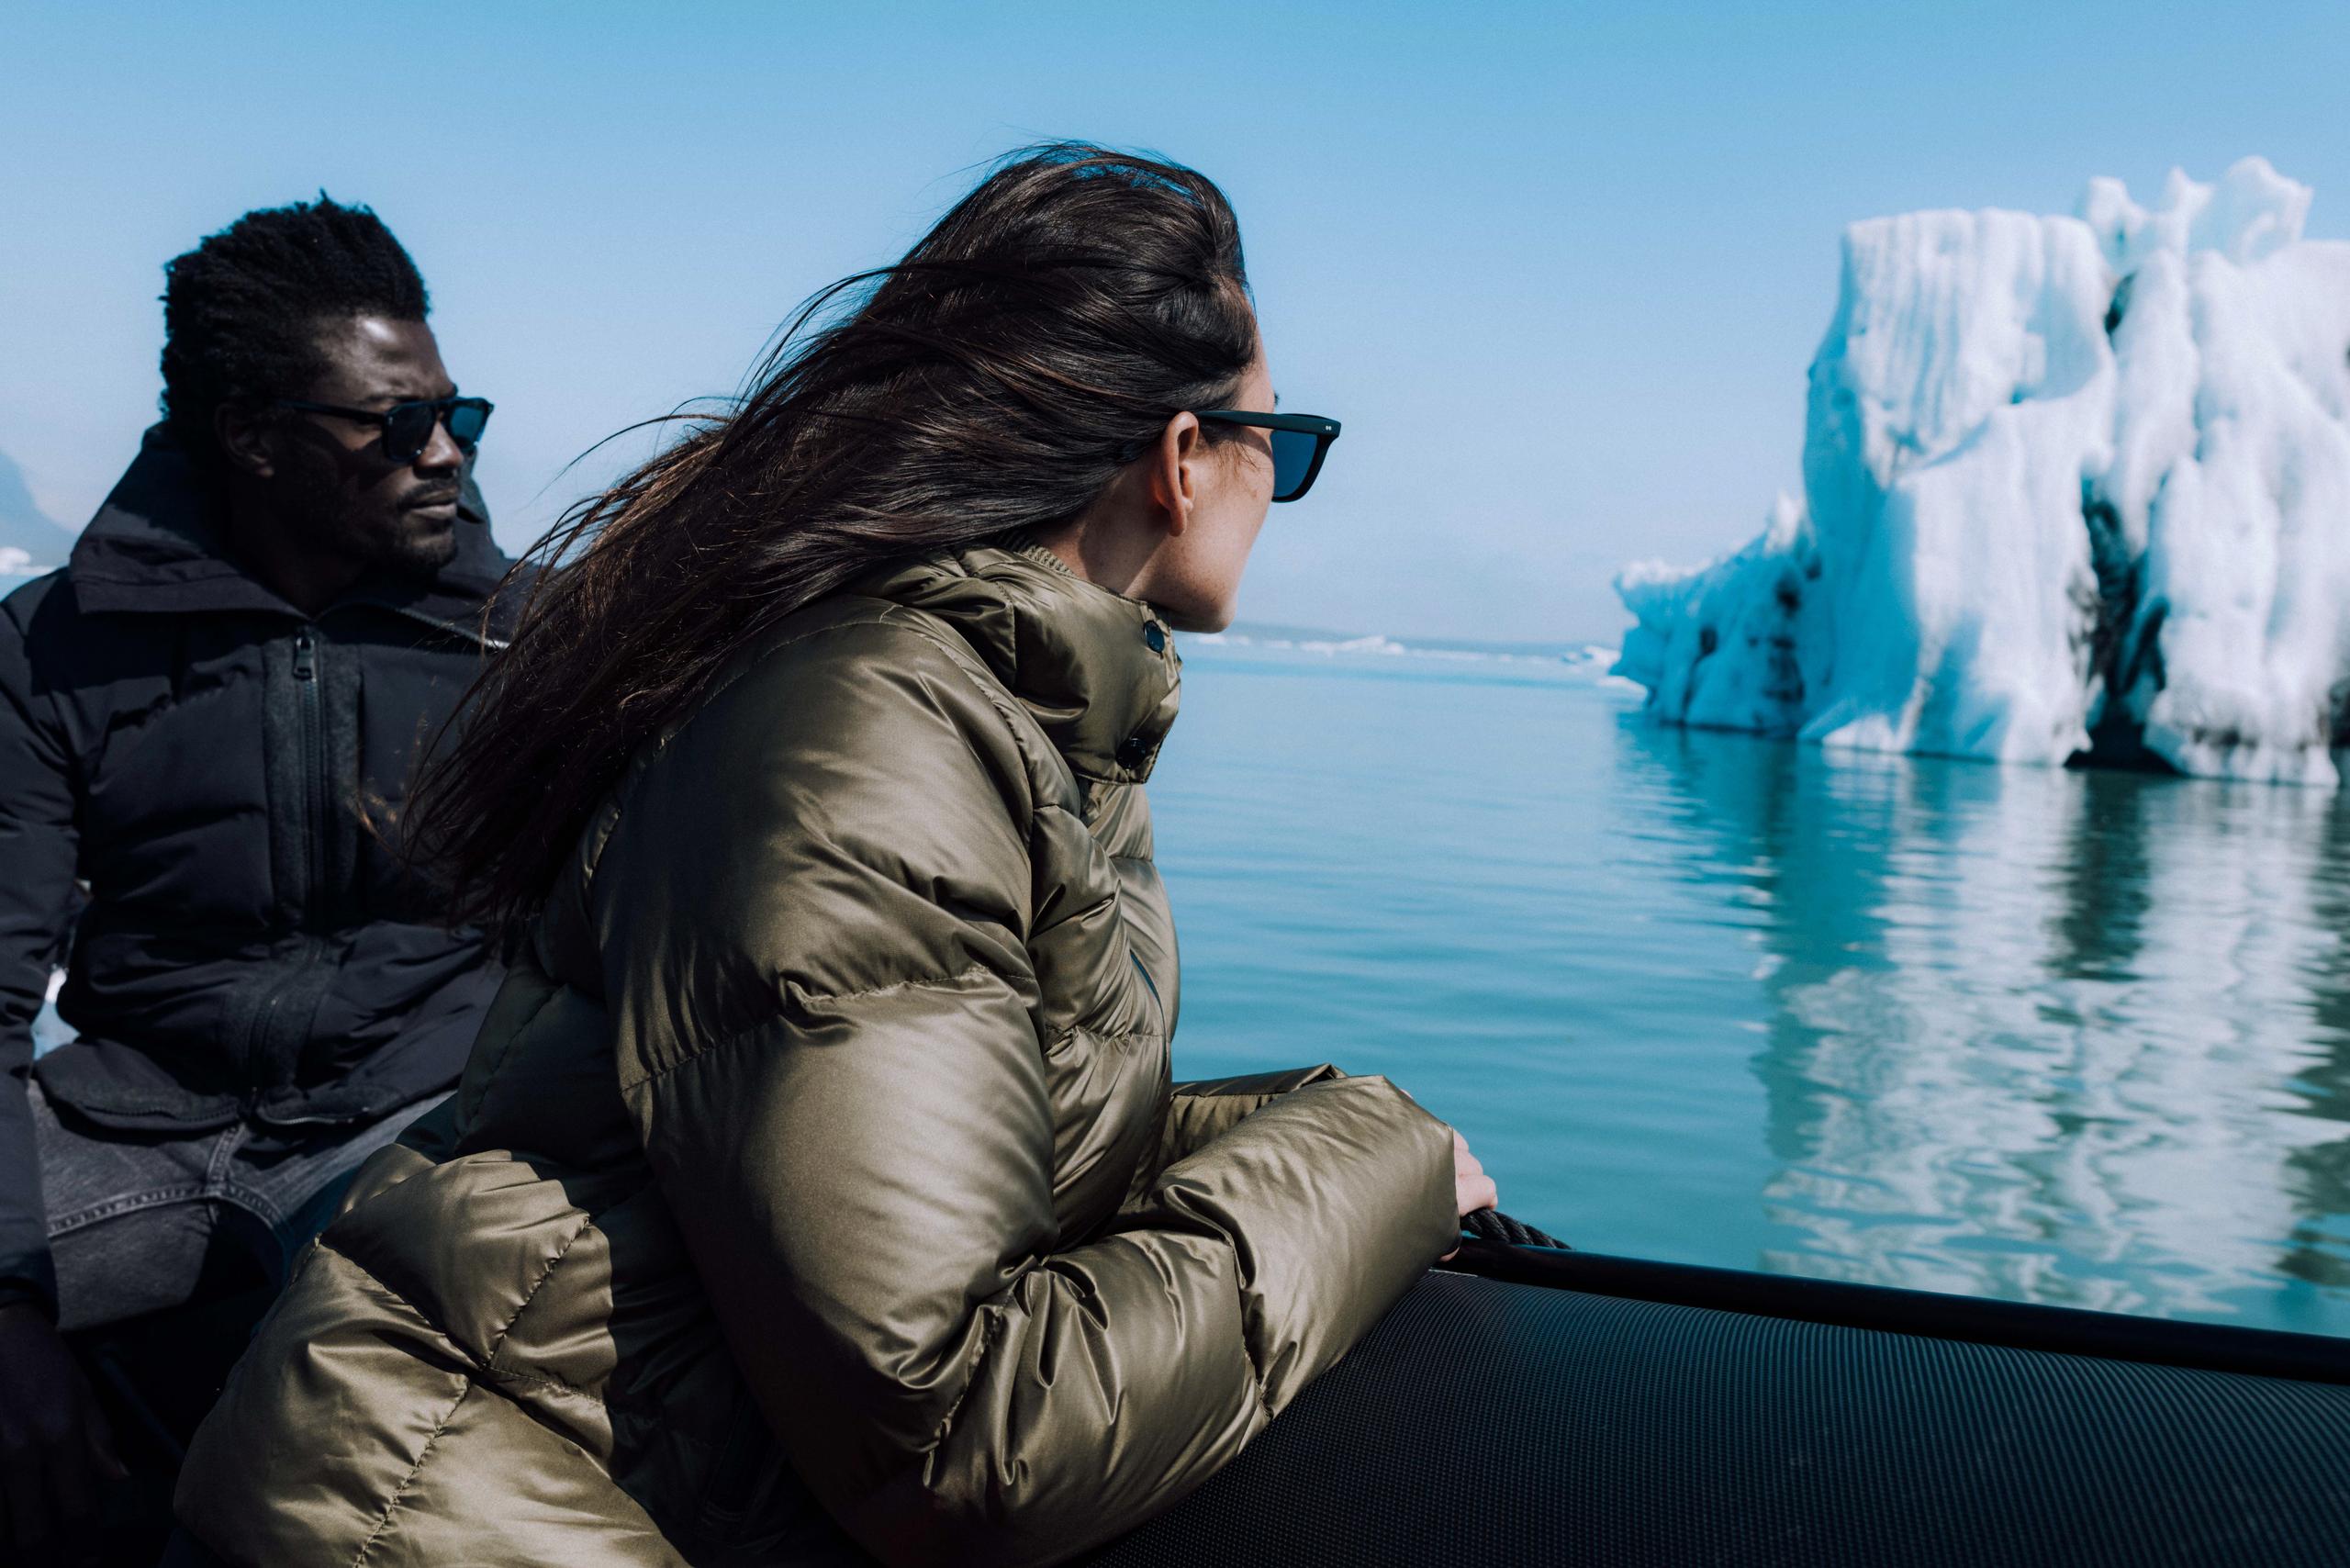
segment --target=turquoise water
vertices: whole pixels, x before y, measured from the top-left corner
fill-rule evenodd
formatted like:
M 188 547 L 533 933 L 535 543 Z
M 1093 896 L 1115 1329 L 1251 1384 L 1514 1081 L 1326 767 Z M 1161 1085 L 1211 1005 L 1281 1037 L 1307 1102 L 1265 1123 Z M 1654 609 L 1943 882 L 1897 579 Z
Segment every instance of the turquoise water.
M 1196 1077 L 1321 1060 L 1393 1076 L 1470 1137 L 1514 1213 L 1594 1250 L 2167 1316 L 2350 1335 L 2350 799 L 2309 790 L 1907 758 L 1850 758 L 1775 741 L 1650 726 L 1630 695 L 1557 660 L 1315 653 L 1188 640 L 1183 713 L 1152 782 L 1159 855 L 1183 935 L 1184 984 L 1176 1070 Z

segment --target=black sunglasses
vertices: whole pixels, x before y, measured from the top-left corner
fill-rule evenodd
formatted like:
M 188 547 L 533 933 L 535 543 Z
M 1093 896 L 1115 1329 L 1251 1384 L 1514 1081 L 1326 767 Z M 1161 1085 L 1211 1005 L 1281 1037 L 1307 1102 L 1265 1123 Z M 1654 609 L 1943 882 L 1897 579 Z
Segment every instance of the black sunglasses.
M 1341 428 L 1338 420 L 1314 415 L 1265 413 L 1239 410 L 1197 411 L 1195 418 L 1267 430 L 1276 472 L 1271 501 L 1290 502 L 1304 496 L 1317 476 L 1330 443 L 1337 439 Z M 1152 443 L 1147 442 L 1133 442 L 1124 448 L 1118 460 L 1122 463 L 1133 462 Z
M 1315 482 L 1330 445 L 1341 432 L 1338 420 L 1304 414 L 1261 413 L 1239 410 L 1198 411 L 1198 419 L 1261 429 L 1268 432 L 1274 466 L 1273 502 L 1287 502 L 1301 498 Z
M 305 411 L 329 414 L 379 426 L 386 457 L 395 463 L 410 463 L 430 445 L 436 424 L 445 421 L 452 439 L 464 453 L 473 453 L 495 405 L 480 398 L 451 397 L 439 399 L 403 401 L 379 411 L 298 399 L 278 399 L 276 406 Z

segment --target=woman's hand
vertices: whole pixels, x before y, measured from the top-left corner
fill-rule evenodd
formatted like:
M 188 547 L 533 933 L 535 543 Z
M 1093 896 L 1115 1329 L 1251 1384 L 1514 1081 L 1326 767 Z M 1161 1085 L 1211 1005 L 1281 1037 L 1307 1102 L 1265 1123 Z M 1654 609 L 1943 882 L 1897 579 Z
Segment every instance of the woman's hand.
M 1498 1207 L 1497 1188 L 1459 1131 L 1452 1130 L 1456 1201 L 1458 1213 L 1463 1217 L 1478 1210 Z M 1457 1253 L 1458 1248 L 1443 1255 L 1438 1261 L 1448 1261 Z
M 1498 1204 L 1497 1189 L 1494 1181 L 1487 1176 L 1479 1159 L 1472 1154 L 1461 1135 L 1456 1130 L 1452 1132 L 1456 1196 L 1459 1215 L 1464 1216 L 1478 1210 L 1496 1208 Z

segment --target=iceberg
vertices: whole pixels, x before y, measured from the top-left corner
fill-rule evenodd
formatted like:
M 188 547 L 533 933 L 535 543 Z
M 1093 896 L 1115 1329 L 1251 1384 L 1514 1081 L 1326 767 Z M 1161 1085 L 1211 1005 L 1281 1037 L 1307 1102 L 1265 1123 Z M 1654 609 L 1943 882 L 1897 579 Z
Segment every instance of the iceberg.
M 1667 722 L 1796 736 L 1828 745 L 2059 765 L 2076 758 L 2164 765 L 2192 774 L 2334 785 L 2333 747 L 2350 742 L 2350 243 L 2303 238 L 2312 192 L 2249 157 L 2208 185 L 2174 171 L 2151 208 L 2110 178 L 2091 181 L 2074 217 L 1939 210 L 1857 222 L 1845 231 L 1838 306 L 1810 367 L 1801 498 L 1781 496 L 1750 544 L 1696 569 L 1637 563 L 1617 575 L 1617 590 L 1635 618 L 1615 670 L 1646 689 L 1645 710 Z

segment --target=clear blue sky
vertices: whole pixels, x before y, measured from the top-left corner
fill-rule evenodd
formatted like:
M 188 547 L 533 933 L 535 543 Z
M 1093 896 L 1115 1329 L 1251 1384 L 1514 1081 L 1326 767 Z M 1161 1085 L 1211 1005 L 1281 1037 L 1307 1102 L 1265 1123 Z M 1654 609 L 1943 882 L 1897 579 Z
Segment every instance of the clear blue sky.
M 547 4 L 93 6 L 12 0 L 0 57 L 0 442 L 52 516 L 84 520 L 153 414 L 161 262 L 245 209 L 327 191 L 378 208 L 423 265 L 445 354 L 462 384 L 499 402 L 480 474 L 509 543 L 524 543 L 608 464 L 559 471 L 599 436 L 690 397 L 729 390 L 790 305 L 833 277 L 895 256 L 994 153 L 1049 135 L 1154 148 L 1217 177 L 1238 206 L 1283 406 L 1342 417 L 1348 431 L 1308 503 L 1276 510 L 1243 599 L 1244 617 L 1397 633 L 1610 639 L 1622 623 L 1606 579 L 1627 557 L 1700 558 L 1743 540 L 1798 470 L 1804 370 L 1834 300 L 1839 229 L 1853 218 L 1940 205 L 2068 211 L 2088 175 L 2116 174 L 2146 196 L 2174 162 L 2206 179 L 2247 151 L 2318 188 L 2313 233 L 2350 234 L 2350 7 L 2343 5 L 1639 6 Z

